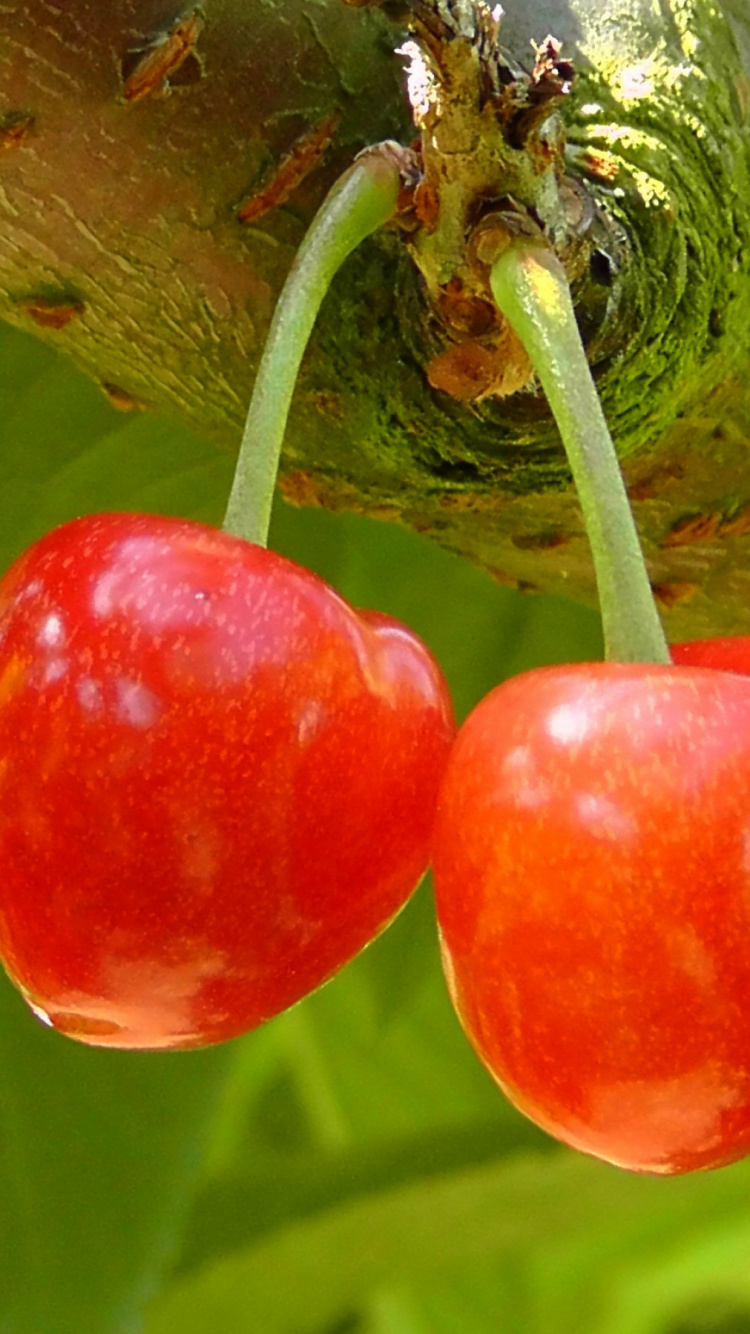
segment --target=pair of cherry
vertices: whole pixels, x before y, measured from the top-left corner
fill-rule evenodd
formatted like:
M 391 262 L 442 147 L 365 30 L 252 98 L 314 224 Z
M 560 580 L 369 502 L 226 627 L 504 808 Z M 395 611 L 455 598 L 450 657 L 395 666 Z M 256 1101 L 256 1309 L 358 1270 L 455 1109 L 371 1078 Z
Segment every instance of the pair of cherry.
M 477 1052 L 517 1106 L 567 1143 L 634 1170 L 669 1173 L 720 1165 L 750 1152 L 750 680 L 750 640 L 707 641 L 676 647 L 669 665 L 631 519 L 615 465 L 603 515 L 586 477 L 587 455 L 601 440 L 575 442 L 587 420 L 606 436 L 596 395 L 570 406 L 556 402 L 568 365 L 546 377 L 544 356 L 575 324 L 563 276 L 531 247 L 497 260 L 491 275 L 497 303 L 527 342 L 565 439 L 592 541 L 608 643 L 621 650 L 647 626 L 632 660 L 530 672 L 497 688 L 475 710 L 456 737 L 446 684 L 430 653 L 409 630 L 379 613 L 357 613 L 314 575 L 267 551 L 263 545 L 276 462 L 251 450 L 249 474 L 239 471 L 228 513 L 244 512 L 251 492 L 265 513 L 241 534 L 145 515 L 101 515 L 75 521 L 40 540 L 0 580 L 0 956 L 40 1018 L 86 1043 L 121 1047 L 192 1047 L 251 1030 L 320 985 L 390 922 L 432 859 L 445 970 L 453 1002 Z M 281 443 L 285 408 L 310 324 L 282 296 L 254 393 L 246 436 Z M 340 258 L 397 207 L 399 171 L 376 158 L 333 195 L 323 223 L 347 224 L 334 259 L 326 232 L 319 300 Z M 311 291 L 316 225 L 289 289 Z M 554 322 L 539 339 L 527 327 L 544 305 Z
M 32 547 L 0 582 L 0 952 L 10 974 L 40 1017 L 83 1042 L 123 1047 L 180 1048 L 215 1042 L 255 1027 L 320 985 L 389 923 L 417 884 L 433 851 L 439 922 L 450 994 L 477 1051 L 517 1106 L 567 1142 L 641 1171 L 677 1171 L 729 1161 L 750 1150 L 750 951 L 750 680 L 750 640 L 707 641 L 677 646 L 674 667 L 601 663 L 533 671 L 499 686 L 474 711 L 455 740 L 448 688 L 427 649 L 406 628 L 378 613 L 357 613 L 315 575 L 258 546 L 201 525 L 140 515 L 99 515 L 67 524 Z

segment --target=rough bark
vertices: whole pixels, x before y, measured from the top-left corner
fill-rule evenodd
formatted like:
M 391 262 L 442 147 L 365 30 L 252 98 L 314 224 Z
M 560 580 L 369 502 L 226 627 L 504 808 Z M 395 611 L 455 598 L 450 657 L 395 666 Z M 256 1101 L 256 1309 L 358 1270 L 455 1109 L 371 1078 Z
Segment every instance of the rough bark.
M 327 186 L 361 146 L 385 137 L 412 138 L 397 47 L 404 30 L 377 9 L 347 8 L 337 0 L 212 0 L 177 11 L 165 0 L 0 0 L 0 315 L 69 352 L 114 395 L 176 410 L 226 448 L 234 448 L 273 303 L 307 222 Z M 654 582 L 672 636 L 750 627 L 750 471 L 744 463 L 750 428 L 750 18 L 745 0 L 663 0 L 508 1 L 501 39 L 515 60 L 531 67 L 531 42 L 552 33 L 577 65 L 577 84 L 565 107 L 565 172 L 594 199 L 599 228 L 575 277 L 581 323 L 628 479 Z M 446 336 L 400 238 L 384 235 L 352 257 L 329 296 L 305 365 L 290 425 L 281 486 L 292 501 L 360 510 L 409 523 L 511 582 L 594 600 L 587 546 L 559 441 L 542 397 L 532 391 L 468 402 L 432 385 L 427 373 Z

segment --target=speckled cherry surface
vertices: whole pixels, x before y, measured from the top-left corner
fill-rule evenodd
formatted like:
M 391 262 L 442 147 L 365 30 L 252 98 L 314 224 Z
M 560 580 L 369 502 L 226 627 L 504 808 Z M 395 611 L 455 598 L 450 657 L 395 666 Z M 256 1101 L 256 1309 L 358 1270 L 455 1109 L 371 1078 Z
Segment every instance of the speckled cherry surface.
M 454 731 L 444 678 L 426 648 L 408 629 L 380 614 L 357 613 L 316 576 L 275 554 L 203 525 L 150 516 L 102 515 L 78 520 L 46 536 L 15 563 L 0 584 L 0 952 L 9 974 L 38 1012 L 58 1029 L 89 1043 L 122 1047 L 181 1048 L 215 1042 L 252 1028 L 307 994 L 357 953 L 399 910 L 426 868 L 436 793 Z
M 459 731 L 438 802 L 433 865 L 448 988 L 464 1027 L 480 1056 L 511 1100 L 542 1127 L 577 1148 L 639 1172 L 678 1173 L 728 1163 L 750 1152 L 750 682 L 738 675 L 695 667 L 621 665 L 609 663 L 538 670 L 513 679 L 488 695 Z

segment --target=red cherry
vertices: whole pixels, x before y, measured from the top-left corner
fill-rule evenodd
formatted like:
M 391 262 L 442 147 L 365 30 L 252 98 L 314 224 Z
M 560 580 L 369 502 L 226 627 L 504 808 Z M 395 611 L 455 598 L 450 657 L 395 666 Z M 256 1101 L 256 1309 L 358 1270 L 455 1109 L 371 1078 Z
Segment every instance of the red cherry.
M 512 1102 L 549 1132 L 577 1148 L 632 1170 L 667 1174 L 718 1166 L 750 1153 L 750 682 L 739 676 L 697 668 L 610 663 L 537 670 L 509 681 L 488 695 L 459 731 L 439 797 L 434 844 L 434 878 L 448 987 L 470 1041 Z
M 0 582 L 0 952 L 10 975 L 42 1018 L 82 1042 L 118 1047 L 181 1048 L 212 1043 L 251 1029 L 319 986 L 388 924 L 408 897 L 426 868 L 437 789 L 454 732 L 444 678 L 423 644 L 408 629 L 380 614 L 358 614 L 319 578 L 278 555 L 202 525 L 162 518 L 114 514 L 88 517 L 54 531 L 26 552 Z
M 740 674 L 750 674 L 750 636 L 739 636 L 689 641 L 671 645 L 670 650 L 673 661 L 679 665 L 703 667 Z

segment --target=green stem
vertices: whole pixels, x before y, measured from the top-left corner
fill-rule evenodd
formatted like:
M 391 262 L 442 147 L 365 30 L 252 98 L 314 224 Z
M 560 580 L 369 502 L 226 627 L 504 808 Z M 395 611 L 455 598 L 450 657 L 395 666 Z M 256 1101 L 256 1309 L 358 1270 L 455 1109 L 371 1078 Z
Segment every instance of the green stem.
M 400 172 L 391 145 L 382 145 L 363 154 L 332 188 L 315 217 L 301 245 L 279 298 L 255 381 L 223 529 L 258 545 L 266 545 L 280 455 L 289 408 L 303 354 L 322 301 L 334 276 L 348 255 L 368 236 L 394 215 L 401 186 Z
M 551 250 L 539 241 L 513 240 L 492 265 L 490 282 L 496 303 L 521 340 L 533 364 L 558 425 L 575 482 L 592 551 L 603 624 L 606 659 L 617 661 L 669 663 L 669 652 L 654 599 L 622 475 L 579 334 L 564 268 Z

